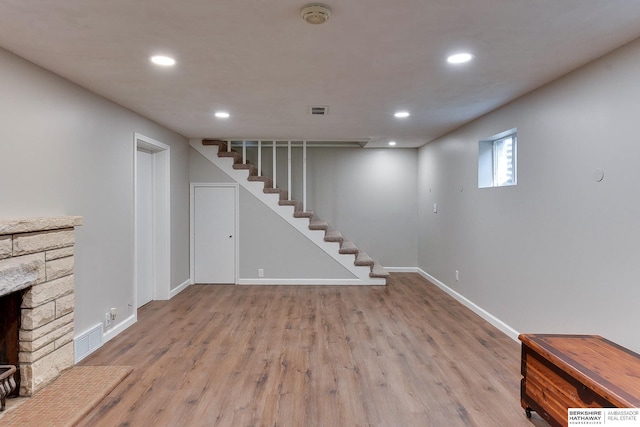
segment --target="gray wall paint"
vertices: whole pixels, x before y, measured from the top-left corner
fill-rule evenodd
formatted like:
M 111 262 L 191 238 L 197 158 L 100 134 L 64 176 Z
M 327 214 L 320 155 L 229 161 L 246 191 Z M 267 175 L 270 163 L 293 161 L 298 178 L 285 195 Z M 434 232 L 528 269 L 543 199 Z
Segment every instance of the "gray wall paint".
M 640 287 L 637 282 L 640 271 L 640 203 L 637 186 L 640 181 L 640 147 L 637 134 L 638 113 L 640 109 L 640 41 L 636 41 L 579 70 L 419 149 L 419 267 L 520 332 L 599 334 L 640 352 L 640 309 Z M 479 140 L 514 127 L 518 127 L 518 185 L 513 187 L 477 189 L 477 153 Z M 598 168 L 605 169 L 605 179 L 596 183 L 592 174 Z M 460 270 L 460 282 L 455 281 L 454 270 Z M 432 213 L 432 203 L 438 203 L 438 213 Z
M 119 315 L 116 324 L 126 318 L 135 292 L 133 278 L 133 199 L 134 131 L 171 145 L 171 285 L 175 287 L 189 278 L 188 205 L 188 143 L 186 139 L 140 116 L 5 51 L 0 49 L 0 122 L 0 215 L 5 218 L 38 216 L 79 215 L 84 216 L 84 226 L 78 227 L 75 266 L 76 308 L 75 326 L 77 335 L 104 320 L 104 313 L 111 307 L 117 307 Z
M 417 180 L 417 149 L 312 148 L 308 150 L 308 185 L 309 189 L 308 206 L 317 216 L 328 221 L 332 227 L 339 230 L 350 240 L 385 267 L 415 267 L 417 263 Z
M 239 221 L 239 271 L 240 279 L 258 279 L 258 268 L 264 269 L 264 279 L 353 279 L 353 275 L 275 213 L 246 190 L 240 186 Z M 219 183 L 234 182 L 231 178 L 194 149 L 190 147 L 190 180 L 194 183 Z
M 310 241 L 283 219 L 257 199 L 245 189 L 241 188 L 240 195 L 240 278 L 256 278 L 259 267 L 264 269 L 265 278 L 316 279 L 354 279 L 353 275 L 317 246 Z M 335 244 L 336 252 L 339 245 Z
M 232 178 L 212 163 L 197 151 L 191 147 L 189 147 L 189 181 L 192 183 L 231 183 L 235 182 Z

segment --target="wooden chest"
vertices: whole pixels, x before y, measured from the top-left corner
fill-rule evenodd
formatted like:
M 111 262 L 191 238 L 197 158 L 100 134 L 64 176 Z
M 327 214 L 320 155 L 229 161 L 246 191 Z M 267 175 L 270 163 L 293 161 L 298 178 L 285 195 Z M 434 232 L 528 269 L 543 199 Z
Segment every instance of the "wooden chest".
M 523 334 L 518 337 L 522 342 L 522 358 L 521 403 L 529 418 L 534 410 L 552 426 L 567 426 L 567 408 L 610 407 L 640 407 L 640 355 L 599 336 L 588 335 Z

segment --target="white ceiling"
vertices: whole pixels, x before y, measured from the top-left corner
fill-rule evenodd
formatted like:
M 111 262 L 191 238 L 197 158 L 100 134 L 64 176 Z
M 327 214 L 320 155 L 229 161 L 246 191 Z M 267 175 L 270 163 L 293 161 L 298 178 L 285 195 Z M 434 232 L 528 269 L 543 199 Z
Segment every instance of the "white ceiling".
M 371 140 L 369 146 L 381 146 L 393 138 L 401 146 L 419 146 L 640 36 L 640 0 L 325 0 L 332 11 L 331 19 L 323 25 L 309 25 L 298 14 L 305 0 L 0 0 L 0 46 L 188 137 L 220 137 L 331 140 Z M 476 56 L 473 62 L 455 67 L 446 63 L 446 55 L 465 49 Z M 173 55 L 177 61 L 176 67 L 161 69 L 149 63 L 149 56 L 159 53 Z M 329 115 L 322 117 L 308 115 L 309 105 L 329 105 Z M 225 120 L 212 118 L 214 110 L 227 109 L 233 116 Z M 405 120 L 394 119 L 394 111 L 408 109 L 412 115 Z

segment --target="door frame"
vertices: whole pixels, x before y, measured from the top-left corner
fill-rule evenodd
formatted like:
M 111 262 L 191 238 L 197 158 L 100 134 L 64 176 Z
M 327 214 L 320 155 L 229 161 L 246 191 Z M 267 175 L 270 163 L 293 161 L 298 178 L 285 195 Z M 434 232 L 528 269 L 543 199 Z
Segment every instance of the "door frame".
M 234 284 L 238 285 L 239 269 L 239 183 L 212 183 L 192 182 L 190 185 L 190 284 L 194 284 L 195 258 L 195 191 L 196 187 L 207 187 L 230 188 L 234 190 L 235 199 L 234 214 L 234 269 Z
M 137 157 L 137 149 L 141 148 L 152 153 L 153 165 L 153 184 L 154 188 L 153 197 L 153 241 L 152 245 L 153 257 L 153 285 L 152 300 L 168 300 L 170 296 L 170 255 L 171 251 L 170 242 L 170 146 L 161 142 L 135 132 L 133 148 L 134 168 L 134 177 L 133 200 L 134 207 L 133 254 L 134 263 L 133 274 L 133 309 L 137 320 L 137 274 L 138 262 L 137 251 L 138 247 L 137 236 L 138 223 L 137 190 L 137 176 L 138 172 Z

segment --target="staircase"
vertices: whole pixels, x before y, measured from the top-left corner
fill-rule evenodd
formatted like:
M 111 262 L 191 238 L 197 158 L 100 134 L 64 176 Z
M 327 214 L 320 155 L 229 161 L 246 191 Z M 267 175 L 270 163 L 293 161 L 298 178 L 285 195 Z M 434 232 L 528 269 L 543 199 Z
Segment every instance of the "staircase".
M 385 285 L 390 274 L 382 266 L 361 250 L 352 242 L 346 239 L 339 231 L 332 229 L 326 221 L 316 218 L 313 211 L 304 211 L 300 201 L 289 199 L 287 191 L 279 188 L 274 188 L 272 178 L 258 175 L 258 167 L 249 163 L 243 163 L 243 155 L 235 151 L 229 150 L 225 141 L 204 139 L 199 144 L 199 140 L 192 140 L 190 145 L 219 167 L 240 184 L 265 203 L 334 259 L 340 263 L 358 278 L 358 284 L 375 285 Z

